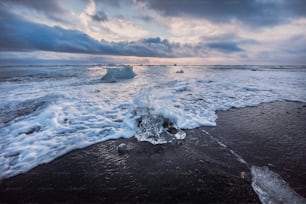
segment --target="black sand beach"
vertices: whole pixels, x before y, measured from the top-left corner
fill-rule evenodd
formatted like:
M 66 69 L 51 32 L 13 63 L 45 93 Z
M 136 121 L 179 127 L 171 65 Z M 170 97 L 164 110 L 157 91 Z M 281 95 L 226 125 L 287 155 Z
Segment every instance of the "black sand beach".
M 294 190 L 306 198 L 306 104 L 297 102 L 272 102 L 257 106 L 218 112 L 217 127 L 203 127 L 185 131 L 187 135 L 186 139 L 173 144 L 155 145 L 145 142 L 138 142 L 135 138 L 112 140 L 93 145 L 84 149 L 73 151 L 49 163 L 41 165 L 26 173 L 1 181 L 0 186 L 0 203 L 141 203 L 260 203 L 258 197 L 251 187 L 251 177 L 250 172 L 246 165 L 237 160 L 228 148 L 233 150 L 251 165 L 266 166 L 283 177 Z M 118 154 L 117 146 L 122 143 L 127 144 L 128 149 L 125 154 Z M 223 147 L 208 135 L 206 131 L 228 147 Z

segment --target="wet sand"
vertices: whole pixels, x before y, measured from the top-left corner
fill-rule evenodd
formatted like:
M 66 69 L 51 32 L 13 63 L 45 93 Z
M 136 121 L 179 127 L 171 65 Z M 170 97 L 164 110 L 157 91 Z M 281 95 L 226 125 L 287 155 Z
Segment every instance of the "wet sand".
M 186 130 L 187 135 L 186 139 L 175 142 L 173 144 L 155 145 L 145 142 L 138 142 L 135 138 L 112 140 L 96 144 L 84 149 L 73 151 L 49 163 L 41 165 L 26 173 L 1 181 L 0 186 L 0 203 L 133 203 L 137 202 L 160 203 L 261 203 L 251 187 L 251 178 L 248 167 L 231 154 L 227 148 L 221 146 L 204 131 L 207 131 L 214 137 L 236 152 L 251 165 L 266 166 L 281 175 L 284 180 L 301 195 L 306 197 L 306 104 L 297 102 L 276 102 L 262 104 L 256 107 L 250 107 L 218 112 L 217 127 L 203 127 L 190 130 Z M 125 143 L 128 148 L 126 154 L 119 154 L 116 147 L 121 143 Z

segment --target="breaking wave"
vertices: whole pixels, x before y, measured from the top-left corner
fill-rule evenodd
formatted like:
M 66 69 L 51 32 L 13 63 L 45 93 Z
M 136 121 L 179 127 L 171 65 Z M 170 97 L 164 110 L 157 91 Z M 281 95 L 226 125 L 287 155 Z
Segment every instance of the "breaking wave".
M 158 144 L 185 138 L 184 130 L 204 126 L 215 126 L 217 117 L 216 111 L 228 109 L 232 107 L 242 107 L 256 105 L 260 103 L 278 100 L 293 100 L 306 101 L 306 94 L 305 70 L 297 74 L 292 72 L 266 71 L 255 72 L 249 69 L 230 69 L 225 71 L 203 67 L 181 67 L 175 68 L 164 66 L 141 66 L 137 67 L 125 66 L 117 66 L 108 67 L 106 75 L 104 66 L 95 66 L 93 67 L 63 67 L 43 67 L 44 72 L 52 72 L 52 76 L 68 75 L 60 80 L 49 79 L 17 82 L 8 80 L 0 82 L 1 93 L 0 98 L 0 178 L 6 178 L 28 170 L 42 163 L 48 162 L 72 150 L 110 139 L 135 137 L 140 140 Z M 109 82 L 134 78 L 123 83 L 100 83 L 103 74 L 102 81 Z M 182 69 L 185 73 L 177 74 L 177 69 Z M 136 72 L 138 77 L 134 77 Z
M 3 126 L 7 125 L 12 122 L 16 122 L 30 116 L 36 112 L 43 109 L 44 107 L 52 101 L 56 100 L 59 96 L 53 95 L 48 95 L 43 97 L 35 99 L 31 99 L 20 102 L 16 101 L 11 101 L 10 103 L 4 104 L 0 108 L 0 127 Z

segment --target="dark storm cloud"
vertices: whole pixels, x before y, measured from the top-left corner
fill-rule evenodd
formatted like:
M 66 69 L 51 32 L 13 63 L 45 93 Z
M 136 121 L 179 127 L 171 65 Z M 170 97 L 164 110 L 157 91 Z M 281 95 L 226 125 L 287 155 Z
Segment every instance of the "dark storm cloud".
M 129 4 L 133 2 L 130 0 L 123 0 L 125 1 L 119 0 L 94 0 L 95 3 L 99 5 L 106 5 L 114 7 L 120 7 L 122 2 L 129 3 Z M 88 3 L 91 1 L 89 0 L 82 0 L 83 2 Z
M 0 51 L 50 51 L 57 52 L 78 53 L 127 56 L 156 57 L 184 57 L 201 56 L 206 55 L 208 50 L 216 50 L 227 54 L 240 51 L 244 51 L 238 46 L 239 40 L 230 40 L 234 37 L 221 37 L 211 38 L 195 45 L 182 44 L 170 42 L 166 39 L 162 39 L 158 37 L 154 38 L 148 38 L 136 41 L 126 42 L 116 42 L 98 41 L 79 31 L 64 29 L 58 26 L 52 27 L 27 21 L 11 13 L 4 8 L 0 6 Z
M 222 52 L 226 53 L 239 52 L 243 51 L 244 50 L 240 48 L 236 43 L 232 42 L 213 42 L 211 43 L 207 43 L 206 45 L 210 48 L 215 49 Z
M 107 14 L 106 16 L 105 12 L 101 11 L 99 11 L 95 13 L 96 14 L 91 16 L 92 18 L 92 20 L 99 22 L 107 21 L 108 19 Z
M 145 16 L 134 16 L 135 19 L 141 19 L 142 21 L 149 22 L 153 22 L 154 20 L 154 18 L 153 17 L 144 15 Z
M 252 39 L 242 38 L 233 33 L 228 33 L 220 35 L 205 37 L 207 36 L 203 36 L 202 39 L 203 43 L 204 42 L 207 47 L 218 51 L 220 52 L 227 53 L 241 52 L 245 50 L 240 47 L 240 45 L 260 44 L 260 43 L 255 40 Z
M 189 16 L 208 19 L 208 20 L 216 22 L 228 22 L 234 19 L 241 21 L 249 25 L 256 26 L 264 26 L 277 24 L 287 20 L 293 17 L 302 16 L 306 16 L 306 1 L 302 0 L 281 1 L 275 0 L 203 0 L 194 0 L 190 1 L 180 0 L 137 0 L 142 2 L 146 2 L 149 7 L 159 12 L 160 14 L 168 16 Z
M 60 6 L 59 1 L 55 0 L 2 0 L 2 3 L 8 4 L 8 6 L 11 5 L 19 5 L 30 8 L 37 10 L 35 11 L 43 12 L 49 14 L 61 13 L 64 12 L 64 9 Z
M 86 57 L 82 56 L 76 55 L 72 57 L 70 55 L 65 57 L 61 57 L 60 59 L 46 59 L 43 57 L 39 55 L 39 53 L 32 54 L 26 55 L 28 54 L 23 54 L 21 57 L 19 52 L 15 53 L 5 53 L 1 55 L 0 56 L 0 68 L 2 65 L 2 67 L 6 65 L 23 65 L 28 64 L 35 65 L 33 64 L 40 65 L 45 65 L 52 64 L 52 65 L 56 64 L 60 65 L 75 64 L 79 65 L 84 64 L 93 64 L 97 63 L 104 64 L 116 64 L 120 63 L 123 64 L 128 62 L 124 59 L 118 58 L 117 57 L 113 58 L 108 56 L 86 55 Z M 147 63 L 144 57 L 143 62 L 143 63 Z
M 306 36 L 304 35 L 298 34 L 293 36 L 288 39 L 287 40 L 286 45 L 287 46 L 282 48 L 283 51 L 286 52 L 293 54 L 302 54 L 306 56 Z
M 37 12 L 42 14 L 53 20 L 62 22 L 66 23 L 66 20 L 62 18 L 62 13 L 63 15 L 67 11 L 60 5 L 60 1 L 56 0 L 1 0 L 0 5 L 0 7 L 5 8 L 5 10 L 10 10 L 12 6 L 13 7 L 18 6 L 22 6 L 26 8 L 33 9 Z
M 205 44 L 201 47 L 206 47 L 226 54 L 245 51 L 245 50 L 240 47 L 242 45 L 248 45 L 261 44 L 255 40 L 247 38 L 243 38 L 239 36 L 234 33 L 227 33 L 225 34 L 218 35 L 212 36 L 203 36 L 202 39 L 202 44 Z
M 154 44 L 162 44 L 169 47 L 170 46 L 172 46 L 167 39 L 162 40 L 160 37 L 154 37 L 156 38 L 151 38 L 143 39 L 144 44 L 145 43 Z
M 202 37 L 202 41 L 211 42 L 233 42 L 237 44 L 260 44 L 256 40 L 248 38 L 243 38 L 234 33 L 227 33 L 218 35 L 210 36 L 204 36 Z
M 73 30 L 68 30 L 58 27 L 52 27 L 27 21 L 20 18 L 0 8 L 0 33 L 0 51 L 36 51 L 34 50 L 59 52 L 76 53 L 101 54 L 108 55 L 137 56 L 162 57 L 177 57 L 175 49 L 181 46 L 179 44 L 171 43 L 167 40 L 161 40 L 160 38 L 144 39 L 139 41 L 129 42 L 116 42 L 98 41 L 79 31 Z
M 97 3 L 106 4 L 116 7 L 119 7 L 120 6 L 120 2 L 123 2 L 120 0 L 93 0 Z M 126 1 L 128 0 L 124 0 Z

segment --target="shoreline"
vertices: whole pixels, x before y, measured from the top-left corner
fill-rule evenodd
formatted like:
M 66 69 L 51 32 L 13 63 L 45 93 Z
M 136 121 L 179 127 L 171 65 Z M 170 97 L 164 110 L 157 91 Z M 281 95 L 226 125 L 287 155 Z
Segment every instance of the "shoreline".
M 306 124 L 306 103 L 289 101 L 277 101 L 244 108 L 232 108 L 226 111 L 217 111 L 217 126 L 211 127 L 201 127 L 185 131 L 187 136 L 185 140 L 170 144 L 155 145 L 145 142 L 138 142 L 135 138 L 110 140 L 92 145 L 83 149 L 74 150 L 48 163 L 40 165 L 25 173 L 0 181 L 0 203 L 32 202 L 45 203 L 63 202 L 67 203 L 84 202 L 88 203 L 95 202 L 126 202 L 130 203 L 141 202 L 176 202 L 241 203 L 261 203 L 252 188 L 249 169 L 230 154 L 228 150 L 209 137 L 203 130 L 207 131 L 217 139 L 236 152 L 251 165 L 267 166 L 279 174 L 296 192 L 305 197 L 306 193 L 306 164 L 302 164 L 306 159 L 302 151 L 306 144 L 306 129 L 303 124 Z M 125 143 L 128 149 L 126 154 L 118 154 L 116 147 L 121 143 Z M 241 178 L 241 172 L 245 172 L 245 178 Z

